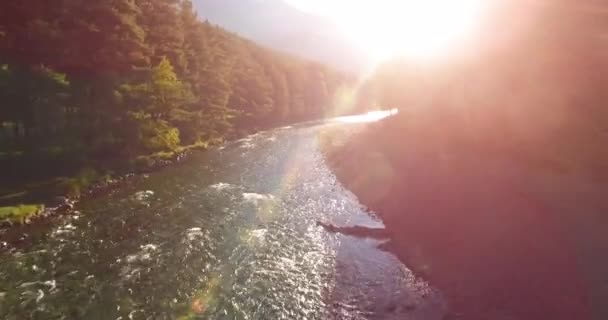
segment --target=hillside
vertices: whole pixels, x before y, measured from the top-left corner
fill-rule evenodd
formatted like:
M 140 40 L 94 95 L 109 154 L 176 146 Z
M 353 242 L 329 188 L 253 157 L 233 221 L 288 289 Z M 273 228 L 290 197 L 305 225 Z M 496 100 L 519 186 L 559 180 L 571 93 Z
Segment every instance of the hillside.
M 0 112 L 0 174 L 3 178 L 1 187 L 11 194 L 15 183 L 72 175 L 87 167 L 104 170 L 118 170 L 137 157 L 152 154 L 170 154 L 187 146 L 204 146 L 261 129 L 293 122 L 320 118 L 331 112 L 334 93 L 351 82 L 351 77 L 318 63 L 293 57 L 267 49 L 199 18 L 189 0 L 113 0 L 92 4 L 85 0 L 52 2 L 38 0 L 5 3 L 0 14 L 0 99 L 4 102 Z
M 264 1 L 248 0 L 197 0 L 193 2 L 202 18 L 208 19 L 211 23 L 218 24 L 243 36 L 271 48 L 324 63 L 335 68 L 352 72 L 359 72 L 367 67 L 369 57 L 352 43 L 346 39 L 339 28 L 328 19 L 302 12 L 289 5 L 283 0 L 268 0 Z

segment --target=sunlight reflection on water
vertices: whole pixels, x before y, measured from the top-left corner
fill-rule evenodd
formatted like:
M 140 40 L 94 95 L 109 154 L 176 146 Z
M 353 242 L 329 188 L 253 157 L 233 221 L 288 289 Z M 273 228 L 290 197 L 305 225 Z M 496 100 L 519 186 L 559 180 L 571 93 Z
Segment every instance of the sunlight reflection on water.
M 334 119 L 334 121 L 342 123 L 362 123 L 373 122 L 381 120 L 386 118 L 390 116 L 398 114 L 398 109 L 390 109 L 392 110 L 372 111 L 365 114 L 350 116 L 339 117 Z
M 339 226 L 381 227 L 381 222 L 373 218 L 350 192 L 341 187 L 319 151 L 315 136 L 325 123 L 270 131 L 226 146 L 225 150 L 195 153 L 183 164 L 159 171 L 107 195 L 83 200 L 77 207 L 83 214 L 64 217 L 24 245 L 0 256 L 0 319 L 54 319 L 58 318 L 89 319 L 259 319 L 334 319 L 373 320 L 442 319 L 443 301 L 425 282 L 419 280 L 392 255 L 378 249 L 379 242 L 328 232 L 316 222 L 323 221 Z M 347 122 L 372 121 L 395 113 L 386 111 L 355 117 L 345 117 Z M 244 155 L 239 145 L 246 142 L 257 145 Z

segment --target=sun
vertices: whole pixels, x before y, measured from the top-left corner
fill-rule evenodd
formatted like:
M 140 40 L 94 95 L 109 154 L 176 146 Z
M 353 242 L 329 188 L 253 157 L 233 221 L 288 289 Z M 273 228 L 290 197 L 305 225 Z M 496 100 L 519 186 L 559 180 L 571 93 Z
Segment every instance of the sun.
M 375 60 L 383 60 L 397 56 L 403 56 L 418 59 L 428 59 L 443 55 L 455 49 L 472 37 L 480 22 L 484 10 L 490 1 L 486 0 L 335 0 L 287 0 L 294 5 L 303 10 L 326 16 L 335 22 L 343 31 L 346 37 L 350 38 L 354 44 L 366 52 Z

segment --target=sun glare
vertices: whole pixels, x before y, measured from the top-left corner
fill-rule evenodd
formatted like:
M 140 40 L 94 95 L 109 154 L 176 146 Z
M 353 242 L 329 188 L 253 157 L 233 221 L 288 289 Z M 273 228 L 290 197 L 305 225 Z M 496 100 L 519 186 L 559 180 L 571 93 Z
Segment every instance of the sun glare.
M 356 1 L 336 0 L 286 0 L 293 5 L 305 11 L 326 16 L 333 20 L 355 44 L 365 51 L 377 61 L 396 56 L 405 56 L 418 59 L 426 59 L 442 55 L 455 49 L 472 35 L 481 19 L 481 15 L 488 0 L 360 0 Z

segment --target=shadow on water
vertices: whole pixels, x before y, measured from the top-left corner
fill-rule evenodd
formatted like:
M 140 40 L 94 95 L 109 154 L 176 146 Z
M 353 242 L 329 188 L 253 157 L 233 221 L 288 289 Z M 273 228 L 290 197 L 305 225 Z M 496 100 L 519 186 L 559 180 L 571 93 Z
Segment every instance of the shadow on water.
M 340 226 L 382 226 L 379 222 L 365 212 L 354 196 L 340 186 L 325 164 L 316 144 L 317 124 L 308 124 L 256 134 L 208 152 L 196 154 L 181 165 L 161 171 L 119 189 L 108 195 L 83 201 L 74 216 L 63 217 L 18 248 L 5 248 L 0 257 L 0 317 L 4 319 L 50 318 L 93 319 L 441 319 L 445 309 L 443 301 L 437 292 L 418 279 L 392 255 L 378 249 L 381 240 L 363 239 L 329 232 L 316 223 L 321 220 Z

